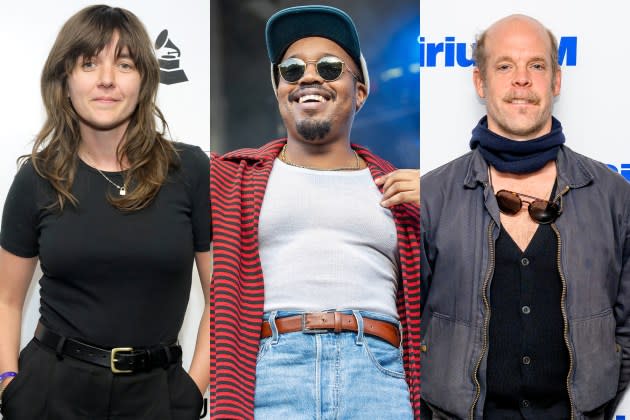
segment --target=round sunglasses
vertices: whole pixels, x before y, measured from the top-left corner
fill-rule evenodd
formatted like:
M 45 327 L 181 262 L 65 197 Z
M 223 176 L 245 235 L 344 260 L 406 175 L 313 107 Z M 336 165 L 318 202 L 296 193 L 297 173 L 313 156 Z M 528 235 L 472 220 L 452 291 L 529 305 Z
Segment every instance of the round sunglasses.
M 325 56 L 317 60 L 311 60 L 305 61 L 301 59 L 293 57 L 285 60 L 278 65 L 278 69 L 281 76 L 287 83 L 297 83 L 303 76 L 306 70 L 307 64 L 314 63 L 317 72 L 321 78 L 328 82 L 334 81 L 340 78 L 345 68 L 355 79 L 360 81 L 360 78 L 353 72 L 349 68 L 340 58 L 333 56 Z
M 560 215 L 562 211 L 561 207 L 557 202 L 553 202 L 528 195 L 506 190 L 500 190 L 495 195 L 499 209 L 503 213 L 507 215 L 515 215 L 520 211 L 524 203 L 528 203 L 528 212 L 531 219 L 539 224 L 548 224 L 554 222 Z M 531 201 L 523 200 L 521 197 L 532 199 Z

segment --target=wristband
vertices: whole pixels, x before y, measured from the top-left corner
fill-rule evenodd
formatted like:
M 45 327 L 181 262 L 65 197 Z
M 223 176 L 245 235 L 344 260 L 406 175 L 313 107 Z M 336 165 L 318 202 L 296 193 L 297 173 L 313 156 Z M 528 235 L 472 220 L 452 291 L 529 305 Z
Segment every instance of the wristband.
M 4 391 L 5 387 L 1 386 L 1 383 L 6 379 L 10 377 L 14 377 L 17 376 L 17 373 L 12 371 L 8 371 L 1 374 L 0 375 L 0 409 L 2 406 L 2 398 Z
M 17 376 L 17 372 L 12 371 L 8 371 L 6 372 L 2 372 L 4 373 L 0 374 L 0 383 L 6 379 L 10 377 L 14 377 Z

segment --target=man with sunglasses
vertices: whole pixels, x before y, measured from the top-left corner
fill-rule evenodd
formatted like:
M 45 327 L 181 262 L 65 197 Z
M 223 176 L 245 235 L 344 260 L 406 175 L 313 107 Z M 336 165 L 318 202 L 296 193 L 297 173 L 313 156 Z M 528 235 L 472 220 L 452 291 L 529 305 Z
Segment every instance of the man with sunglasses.
M 422 183 L 422 303 L 422 395 L 426 418 L 543 419 L 609 419 L 630 377 L 630 184 L 600 163 L 576 153 L 564 145 L 565 140 L 560 122 L 552 116 L 553 98 L 560 94 L 561 78 L 555 36 L 536 20 L 520 14 L 498 20 L 478 37 L 475 50 L 474 86 L 480 98 L 485 101 L 487 113 L 472 131 L 471 152 L 423 176 Z
M 419 179 L 416 171 L 394 171 L 392 165 L 350 141 L 351 123 L 369 94 L 369 76 L 354 23 L 344 11 L 326 6 L 302 6 L 280 10 L 267 21 L 266 34 L 273 87 L 288 138 L 266 144 L 259 149 L 239 150 L 211 158 L 211 176 L 214 266 L 211 294 L 211 418 L 302 419 L 325 418 L 370 418 L 402 420 L 420 417 L 419 339 Z

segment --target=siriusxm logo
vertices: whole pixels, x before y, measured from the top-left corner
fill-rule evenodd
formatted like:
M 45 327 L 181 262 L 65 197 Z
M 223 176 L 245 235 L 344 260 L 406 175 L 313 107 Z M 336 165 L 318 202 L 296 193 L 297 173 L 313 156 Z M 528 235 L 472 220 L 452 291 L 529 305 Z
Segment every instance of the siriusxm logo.
M 630 163 L 621 163 L 619 168 L 619 170 L 617 166 L 610 164 L 607 165 L 610 169 L 621 174 L 626 180 L 630 182 Z
M 468 44 L 464 42 L 456 42 L 455 36 L 445 36 L 444 42 L 434 43 L 426 42 L 425 37 L 421 36 L 417 39 L 420 46 L 420 67 L 437 67 L 440 60 L 445 67 L 468 67 L 474 65 L 472 58 L 472 49 L 474 44 Z M 578 38 L 575 36 L 565 36 L 560 38 L 558 54 L 558 61 L 560 65 L 571 66 L 576 66 L 577 60 L 577 44 Z

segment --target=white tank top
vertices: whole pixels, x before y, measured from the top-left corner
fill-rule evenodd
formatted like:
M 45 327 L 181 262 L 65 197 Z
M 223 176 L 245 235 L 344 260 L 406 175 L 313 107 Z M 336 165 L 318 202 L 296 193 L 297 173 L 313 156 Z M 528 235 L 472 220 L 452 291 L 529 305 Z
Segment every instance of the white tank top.
M 380 206 L 382 195 L 375 184 L 368 169 L 353 171 L 320 171 L 290 166 L 276 158 L 270 175 L 261 210 L 259 222 L 259 250 L 264 277 L 265 297 L 264 310 L 300 310 L 309 312 L 328 310 L 359 309 L 386 314 L 397 318 L 396 295 L 398 283 L 398 256 L 396 228 L 391 211 Z

